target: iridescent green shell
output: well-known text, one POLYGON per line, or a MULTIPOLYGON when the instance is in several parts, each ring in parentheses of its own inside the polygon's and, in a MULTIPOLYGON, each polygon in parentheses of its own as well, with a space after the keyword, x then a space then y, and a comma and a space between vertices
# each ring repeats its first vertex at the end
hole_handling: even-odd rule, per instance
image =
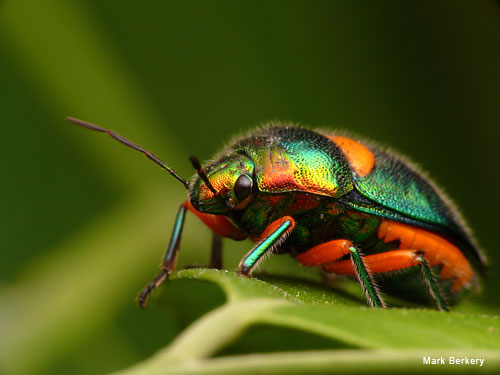
POLYGON ((354 172, 340 148, 327 136, 315 131, 293 126, 274 126, 262 129, 236 142, 231 148, 234 152, 246 155, 255 165, 255 178, 259 191, 274 194, 290 192, 306 192, 339 199, 342 203, 354 210, 436 231, 452 239, 465 249, 469 259, 477 266, 484 266, 486 260, 475 244, 464 223, 447 198, 431 183, 411 166, 395 155, 372 146, 367 146, 375 156, 375 166, 371 172, 362 178, 354 172))
POLYGON ((411 165, 392 153, 369 146, 375 156, 375 167, 368 175, 361 177, 354 174, 355 190, 361 197, 357 197, 353 194, 348 200, 343 200, 348 206, 359 211, 402 222, 432 230, 451 238, 466 251, 465 255, 477 266, 484 268, 486 260, 478 248, 460 216, 449 199, 434 185, 411 165))
POLYGON ((393 155, 372 148, 375 155, 375 166, 371 173, 363 177, 354 176, 357 190, 365 197, 372 200, 385 207, 411 218, 424 222, 453 229, 458 229, 453 214, 440 195, 432 185, 418 173, 393 155))

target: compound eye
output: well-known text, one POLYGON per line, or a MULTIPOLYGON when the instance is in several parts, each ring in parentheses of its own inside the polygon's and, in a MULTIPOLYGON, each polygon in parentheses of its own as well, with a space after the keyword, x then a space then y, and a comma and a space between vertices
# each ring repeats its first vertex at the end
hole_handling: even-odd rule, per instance
POLYGON ((236 181, 234 188, 234 192, 237 198, 240 202, 246 198, 250 195, 252 191, 252 187, 253 183, 251 179, 246 175, 241 175, 236 181))

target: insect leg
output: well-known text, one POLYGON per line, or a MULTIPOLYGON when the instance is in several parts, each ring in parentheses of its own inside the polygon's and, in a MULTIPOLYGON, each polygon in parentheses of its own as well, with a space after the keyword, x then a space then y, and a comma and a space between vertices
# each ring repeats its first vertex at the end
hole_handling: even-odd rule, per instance
POLYGON ((244 240, 248 235, 242 231, 226 218, 222 216, 202 213, 196 210, 192 205, 189 200, 185 200, 180 206, 174 226, 173 233, 162 264, 162 270, 155 278, 139 295, 138 300, 141 307, 145 308, 147 299, 149 295, 153 290, 164 282, 173 271, 176 265, 177 257, 184 221, 186 211, 190 211, 194 214, 214 232, 214 238, 212 244, 212 251, 210 267, 220 268, 222 263, 221 252, 221 244, 220 237, 225 237, 237 240, 244 240))
POLYGON ((351 241, 344 239, 337 239, 316 246, 303 253, 297 254, 296 259, 302 264, 308 266, 323 266, 324 269, 331 272, 342 273, 329 268, 338 264, 347 264, 349 272, 344 272, 344 274, 356 275, 360 283, 364 290, 370 305, 374 307, 386 307, 377 290, 376 286, 366 266, 363 258, 351 241), (338 262, 334 262, 347 254, 352 259, 338 262))
POLYGON ((212 242, 211 255, 209 264, 209 268, 220 269, 222 269, 222 237, 214 232, 212 234, 212 242))
MULTIPOLYGON (((418 255, 414 250, 395 250, 367 256, 363 259, 373 273, 377 273, 388 272, 416 266, 419 266, 422 272, 422 275, 426 283, 429 293, 434 300, 438 309, 444 311, 448 311, 448 308, 439 288, 431 269, 426 260, 422 255, 418 255)), ((353 274, 354 271, 352 263, 348 261, 342 261, 333 263, 324 267, 327 271, 339 274, 353 274)))
POLYGON ((364 290, 366 295, 369 302, 372 307, 385 307, 385 304, 380 296, 376 286, 372 278, 370 273, 367 269, 362 257, 358 250, 353 245, 349 249, 352 262, 356 271, 356 275, 361 285, 364 290))
POLYGON ((323 243, 297 255, 296 258, 300 263, 306 266, 321 266, 337 260, 350 253, 349 248, 353 245, 351 241, 343 239, 338 239, 323 243))
POLYGON ((150 293, 167 279, 169 274, 175 269, 180 241, 187 207, 183 203, 179 208, 175 222, 172 234, 162 265, 162 271, 156 276, 152 282, 145 287, 138 297, 138 301, 141 307, 145 309, 147 299, 150 293))
POLYGON ((261 236, 261 240, 253 249, 249 251, 239 264, 239 269, 241 274, 248 276, 252 273, 255 268, 262 259, 264 255, 276 247, 285 240, 288 234, 292 231, 295 226, 295 220, 289 216, 284 216, 268 225, 261 236))
POLYGON ((418 256, 416 259, 419 263, 424 281, 425 281, 429 293, 434 300, 439 311, 449 311, 448 307, 444 298, 440 291, 432 271, 428 264, 427 260, 422 256, 418 256))

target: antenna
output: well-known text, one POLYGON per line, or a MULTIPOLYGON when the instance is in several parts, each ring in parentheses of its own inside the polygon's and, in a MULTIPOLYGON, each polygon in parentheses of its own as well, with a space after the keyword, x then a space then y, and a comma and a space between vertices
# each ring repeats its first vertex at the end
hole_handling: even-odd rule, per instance
POLYGON ((210 182, 198 159, 197 157, 193 156, 189 158, 192 164, 200 178, 204 181, 207 186, 211 191, 214 195, 216 198, 218 195, 218 193, 210 182))
POLYGON ((66 121, 75 125, 79 126, 95 131, 99 132, 106 133, 115 140, 126 146, 142 153, 149 159, 171 174, 175 178, 179 181, 189 190, 189 182, 184 179, 178 175, 175 171, 162 161, 154 154, 146 150, 139 145, 131 141, 110 129, 106 129, 98 125, 83 121, 75 118, 67 117, 66 121))
POLYGON ((228 208, 231 209, 231 208, 221 195, 217 191, 210 182, 208 178, 197 157, 193 156, 189 158, 192 164, 200 178, 204 181, 207 186, 214 195, 215 198, 221 203, 228 208))

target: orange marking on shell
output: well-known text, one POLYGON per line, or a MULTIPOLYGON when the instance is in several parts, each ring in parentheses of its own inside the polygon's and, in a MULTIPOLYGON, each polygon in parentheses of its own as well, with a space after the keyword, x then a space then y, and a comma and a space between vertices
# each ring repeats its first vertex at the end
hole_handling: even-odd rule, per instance
POLYGON ((328 136, 328 138, 334 142, 343 152, 344 155, 358 176, 362 177, 367 175, 371 172, 375 165, 375 157, 371 150, 359 142, 349 138, 340 136, 328 136))
POLYGON ((283 157, 279 150, 271 149, 266 152, 264 168, 263 167, 264 173, 262 176, 262 185, 271 187, 280 186, 294 186, 301 183, 297 179, 296 174, 298 171, 295 165, 289 160, 283 157))
POLYGON ((349 247, 354 245, 349 241, 340 239, 327 242, 316 246, 303 253, 297 255, 296 259, 302 264, 306 266, 317 266, 334 261, 349 253, 349 247))
POLYGON ((436 234, 423 229, 385 219, 379 228, 378 237, 386 242, 391 242, 395 240, 400 240, 399 249, 410 249, 417 253, 422 252, 430 266, 443 265, 439 275, 443 279, 449 279, 454 278, 451 289, 452 292, 456 292, 465 287, 470 285, 474 276, 474 272, 469 262, 457 247, 442 237, 436 234), (410 242, 410 247, 407 246, 410 242))

